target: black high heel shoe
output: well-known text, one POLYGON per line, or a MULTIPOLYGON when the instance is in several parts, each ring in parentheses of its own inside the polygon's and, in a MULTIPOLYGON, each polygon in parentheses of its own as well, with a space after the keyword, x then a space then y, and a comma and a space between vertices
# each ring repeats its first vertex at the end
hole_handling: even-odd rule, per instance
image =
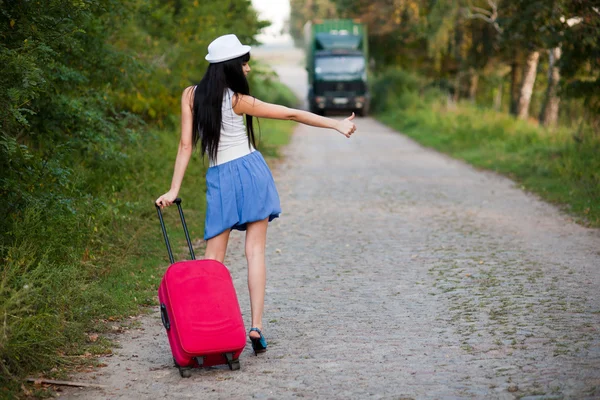
POLYGON ((250 337, 251 343, 255 354, 266 352, 267 348, 267 342, 259 328, 250 328, 250 332, 257 332, 260 336, 261 337, 257 338, 250 337))

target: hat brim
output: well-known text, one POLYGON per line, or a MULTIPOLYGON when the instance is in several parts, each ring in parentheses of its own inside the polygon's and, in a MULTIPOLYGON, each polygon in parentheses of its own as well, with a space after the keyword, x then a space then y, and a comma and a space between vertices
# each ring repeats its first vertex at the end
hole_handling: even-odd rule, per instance
POLYGON ((226 57, 218 58, 214 58, 210 57, 210 54, 206 55, 205 58, 209 63, 215 63, 227 61, 241 56, 250 52, 251 48, 251 46, 246 45, 242 45, 240 49, 236 52, 231 54, 226 57))

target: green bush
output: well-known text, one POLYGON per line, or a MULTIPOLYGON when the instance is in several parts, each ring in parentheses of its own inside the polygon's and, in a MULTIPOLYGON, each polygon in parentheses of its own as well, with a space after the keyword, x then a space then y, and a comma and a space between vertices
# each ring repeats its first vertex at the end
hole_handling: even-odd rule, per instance
POLYGON ((374 79, 371 85, 371 109, 375 112, 380 112, 395 106, 405 108, 409 107, 419 99, 418 94, 421 84, 420 80, 416 75, 400 69, 389 69, 378 76, 374 79))

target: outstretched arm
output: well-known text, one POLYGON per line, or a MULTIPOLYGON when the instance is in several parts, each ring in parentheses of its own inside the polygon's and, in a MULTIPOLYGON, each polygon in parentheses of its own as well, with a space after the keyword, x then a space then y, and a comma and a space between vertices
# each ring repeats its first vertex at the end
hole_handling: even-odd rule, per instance
POLYGON ((284 120, 291 120, 308 125, 317 127, 334 129, 349 138, 356 130, 356 125, 351 121, 355 118, 354 113, 349 117, 343 120, 337 120, 317 115, 306 111, 290 108, 284 106, 263 102, 251 96, 238 94, 234 105, 234 112, 240 115, 245 114, 257 117, 284 120))
POLYGON ((193 150, 192 128, 193 122, 192 110, 193 98, 193 87, 188 87, 183 91, 181 102, 181 136, 173 174, 170 190, 158 198, 155 203, 162 208, 170 206, 177 197, 182 183, 185 172, 193 150))

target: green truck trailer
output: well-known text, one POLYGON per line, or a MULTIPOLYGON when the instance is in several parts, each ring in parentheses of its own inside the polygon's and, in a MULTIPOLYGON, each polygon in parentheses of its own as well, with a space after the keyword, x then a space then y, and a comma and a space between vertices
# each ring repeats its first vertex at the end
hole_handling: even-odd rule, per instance
POLYGON ((333 110, 345 110, 354 111, 361 116, 368 114, 370 98, 367 83, 368 47, 366 26, 356 20, 340 19, 309 22, 304 26, 304 31, 309 89, 308 94, 309 109, 313 112, 321 114, 333 110))

